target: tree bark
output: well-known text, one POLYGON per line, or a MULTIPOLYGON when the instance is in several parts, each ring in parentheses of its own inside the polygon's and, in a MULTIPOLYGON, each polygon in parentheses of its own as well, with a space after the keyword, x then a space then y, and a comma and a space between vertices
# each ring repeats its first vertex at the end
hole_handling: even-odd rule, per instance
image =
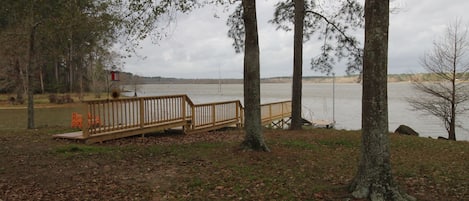
POLYGON ((59 77, 59 63, 56 59, 54 63, 55 69, 55 81, 56 81, 55 83, 56 93, 59 93, 60 88, 59 86, 60 82, 59 77))
POLYGON ((73 93, 73 82, 74 80, 73 75, 74 77, 73 68, 73 49, 72 36, 73 36, 71 32, 70 31, 69 38, 69 59, 68 57, 69 64, 68 62, 69 70, 69 93, 73 93))
POLYGON ((245 44, 244 67, 244 92, 245 114, 245 138, 242 144, 242 148, 259 151, 269 151, 263 137, 261 121, 260 100, 260 70, 259 51, 258 34, 256 12, 256 0, 243 0, 242 3, 244 11, 243 17, 245 28, 245 44))
POLYGON ((29 129, 33 129, 35 128, 34 119, 34 99, 33 78, 33 71, 35 52, 34 46, 35 42, 35 35, 36 29, 39 24, 40 23, 37 23, 32 26, 31 32, 30 30, 29 48, 28 65, 26 70, 27 88, 28 99, 27 120, 27 128, 29 129))
POLYGON ((44 94, 45 92, 44 78, 44 74, 42 66, 41 66, 39 70, 39 76, 41 89, 41 93, 44 94))
POLYGON ((365 40, 363 66, 363 84, 362 107, 362 143, 361 156, 357 174, 351 184, 352 195, 357 198, 367 198, 373 201, 406 200, 412 200, 413 198, 405 194, 401 194, 394 182, 391 171, 389 142, 387 88, 388 39, 389 19, 389 0, 365 0, 365 40))
MULTIPOLYGON (((457 65, 456 58, 458 57, 455 57, 455 59, 453 61, 452 78, 451 83, 452 87, 451 96, 451 110, 450 129, 448 139, 456 141, 456 94, 457 89, 456 88, 457 65)), ((458 45, 456 41, 458 40, 455 40, 455 45, 454 43, 455 49, 455 54, 453 55, 457 55, 457 50, 456 50, 458 45)), ((457 36, 454 37, 457 38, 457 36)))
POLYGON ((304 0, 295 0, 294 32, 294 55, 293 68, 292 91, 292 114, 291 125, 290 129, 294 130, 298 130, 302 129, 302 77, 303 43, 303 39, 304 19, 305 15, 304 0))
POLYGON ((23 70, 20 64, 19 59, 20 58, 16 58, 15 61, 15 70, 18 74, 16 78, 16 85, 17 83, 16 90, 16 101, 21 104, 23 103, 25 92, 26 94, 27 89, 27 85, 26 81, 27 81, 24 75, 23 70))

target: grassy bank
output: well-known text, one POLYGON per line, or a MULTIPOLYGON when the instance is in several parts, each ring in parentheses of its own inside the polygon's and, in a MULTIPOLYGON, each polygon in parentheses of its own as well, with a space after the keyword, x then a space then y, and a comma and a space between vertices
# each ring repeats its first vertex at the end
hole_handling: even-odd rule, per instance
MULTIPOLYGON (((94 145, 85 145, 72 142, 52 139, 51 134, 64 131, 62 129, 49 127, 37 130, 15 130, 1 131, 0 140, 0 200, 13 200, 345 200, 348 196, 345 188, 355 174, 360 150, 360 132, 315 129, 317 130, 292 131, 266 130, 265 135, 272 152, 268 153, 245 152, 237 148, 243 137, 242 131, 213 132, 193 135, 161 134, 122 139, 94 145)), ((406 136, 391 135, 392 162, 395 179, 403 189, 420 200, 469 200, 469 143, 445 141, 406 136)))
MULTIPOLYGON (((35 118, 35 125, 37 128, 52 127, 66 127, 71 125, 71 116, 73 112, 80 112, 81 110, 79 103, 80 102, 78 94, 73 94, 69 97, 73 98, 73 103, 59 104, 49 102, 49 94, 39 94, 34 96, 35 118)), ((8 101, 10 97, 15 97, 11 94, 0 94, 0 130, 13 130, 26 128, 27 124, 27 103, 19 104, 12 104, 8 101)), ((95 94, 85 94, 82 100, 92 100, 96 99, 95 94)), ((102 94, 100 98, 107 98, 107 94, 102 94)), ((60 94, 57 96, 65 96, 65 94, 60 94)))

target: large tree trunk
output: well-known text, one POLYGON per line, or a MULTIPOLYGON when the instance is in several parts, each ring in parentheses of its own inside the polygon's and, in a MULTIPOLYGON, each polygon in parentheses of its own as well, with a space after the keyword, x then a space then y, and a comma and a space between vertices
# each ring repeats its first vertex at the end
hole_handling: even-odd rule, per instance
POLYGON ((261 121, 260 100, 260 71, 259 52, 258 35, 255 0, 243 0, 242 3, 244 11, 243 17, 245 28, 245 44, 244 67, 244 92, 245 114, 245 138, 242 144, 243 148, 261 151, 269 151, 263 137, 261 121))
POLYGON ((365 40, 363 70, 362 122, 362 143, 361 156, 358 168, 358 172, 351 185, 352 195, 357 198, 367 198, 373 201, 408 200, 412 199, 411 197, 400 193, 393 180, 391 171, 389 141, 387 91, 388 36, 389 18, 389 0, 365 0, 365 40))
POLYGON ((291 129, 298 130, 302 128, 302 111, 301 113, 302 105, 302 68, 303 46, 303 37, 304 21, 305 11, 304 4, 304 0, 295 0, 295 4, 294 31, 294 55, 293 68, 292 91, 292 110, 291 129))

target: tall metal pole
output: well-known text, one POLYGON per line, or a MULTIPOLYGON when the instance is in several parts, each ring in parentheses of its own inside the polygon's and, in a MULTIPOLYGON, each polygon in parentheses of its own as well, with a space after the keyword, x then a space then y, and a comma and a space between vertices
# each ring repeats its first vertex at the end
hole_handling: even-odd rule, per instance
POLYGON ((333 103, 333 107, 332 105, 333 109, 333 123, 337 122, 335 120, 335 73, 332 73, 333 77, 333 89, 332 91, 333 95, 332 93, 333 103))

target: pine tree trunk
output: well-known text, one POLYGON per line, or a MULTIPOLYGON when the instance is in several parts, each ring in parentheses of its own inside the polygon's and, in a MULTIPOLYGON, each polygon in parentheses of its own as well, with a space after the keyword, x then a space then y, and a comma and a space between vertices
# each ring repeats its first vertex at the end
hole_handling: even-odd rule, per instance
POLYGON ((245 114, 245 138, 242 144, 242 146, 246 149, 261 151, 269 151, 263 137, 261 121, 260 100, 260 71, 259 52, 258 35, 255 0, 243 0, 242 3, 244 11, 245 40, 244 71, 244 92, 245 114))
POLYGON ((294 54, 292 88, 292 109, 291 130, 298 130, 302 128, 302 116, 301 112, 302 106, 302 67, 303 45, 303 40, 304 18, 305 13, 304 6, 304 0, 295 0, 295 4, 294 31, 294 54))
POLYGON ((413 198, 405 194, 401 194, 398 189, 393 180, 391 171, 389 141, 387 91, 388 36, 389 18, 389 0, 366 0, 365 5, 365 40, 363 70, 362 120, 362 147, 360 160, 357 174, 352 183, 351 188, 353 196, 357 198, 367 198, 373 201, 412 200, 413 198))

